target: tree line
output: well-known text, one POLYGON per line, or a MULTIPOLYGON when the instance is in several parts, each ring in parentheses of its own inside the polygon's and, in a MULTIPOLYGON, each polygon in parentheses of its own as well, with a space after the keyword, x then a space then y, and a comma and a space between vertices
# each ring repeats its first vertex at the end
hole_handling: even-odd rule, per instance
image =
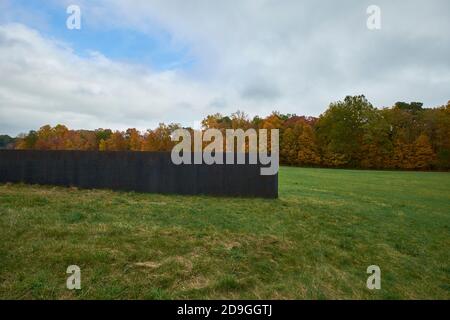
MULTIPOLYGON (((228 116, 217 113, 209 115, 202 120, 203 129, 215 128, 224 131, 228 129, 280 129, 280 164, 298 166, 383 169, 449 170, 450 166, 450 100, 446 105, 434 108, 423 108, 423 104, 418 102, 398 102, 390 108, 377 109, 362 95, 360 96, 348 96, 342 101, 331 103, 327 110, 317 118, 275 112, 264 118, 256 116, 251 119, 243 111, 238 111, 228 116)), ((144 151, 170 151, 174 145, 170 137, 172 131, 182 127, 178 124, 161 124, 157 128, 141 132, 133 128, 123 131, 113 131, 109 129, 85 130, 71 130, 63 125, 53 127, 46 125, 35 131, 20 135, 15 142, 15 149, 57 150, 144 151)))
POLYGON ((0 149, 13 149, 15 144, 16 139, 11 137, 8 135, 0 135, 0 149))

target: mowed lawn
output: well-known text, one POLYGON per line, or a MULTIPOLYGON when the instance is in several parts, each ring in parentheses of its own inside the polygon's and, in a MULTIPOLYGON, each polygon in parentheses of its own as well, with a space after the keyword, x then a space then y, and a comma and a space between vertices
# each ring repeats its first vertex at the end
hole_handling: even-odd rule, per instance
POLYGON ((450 299, 450 173, 360 171, 292 168, 282 167, 279 179, 279 200, 221 198, 201 196, 171 196, 56 187, 0 184, 0 299, 204 299, 208 298, 295 299, 450 299), (77 264, 81 269, 81 291, 66 290, 66 267, 77 264), (367 290, 368 265, 378 265, 381 269, 381 290, 367 290))

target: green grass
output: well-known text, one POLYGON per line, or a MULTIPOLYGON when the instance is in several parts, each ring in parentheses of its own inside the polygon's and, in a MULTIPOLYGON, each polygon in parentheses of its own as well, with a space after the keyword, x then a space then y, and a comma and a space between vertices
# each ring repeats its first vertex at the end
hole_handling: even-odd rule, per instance
POLYGON ((202 196, 173 196, 65 188, 6 184, 0 185, 0 299, 164 299, 199 298, 338 299, 450 299, 450 173, 389 172, 288 168, 280 168, 279 200, 218 198, 202 196), (66 267, 73 264, 81 267, 81 291, 66 290, 66 267), (382 274, 381 290, 366 289, 367 267, 374 264, 380 266, 382 274))

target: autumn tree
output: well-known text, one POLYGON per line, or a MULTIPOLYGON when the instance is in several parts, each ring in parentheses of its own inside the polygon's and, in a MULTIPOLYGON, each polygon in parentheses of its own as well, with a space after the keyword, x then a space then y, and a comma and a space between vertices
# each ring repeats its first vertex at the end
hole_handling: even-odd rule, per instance
POLYGON ((201 122, 203 129, 213 129, 211 128, 217 129, 221 129, 222 125, 222 123, 223 115, 219 113, 216 113, 212 115, 209 115, 201 121, 201 122))
MULTIPOLYGON (((224 135, 226 129, 279 129, 280 137, 280 160, 282 164, 309 166, 366 168, 429 169, 450 169, 450 101, 444 106, 436 108, 424 108, 421 102, 397 102, 391 108, 376 109, 362 96, 347 96, 344 100, 330 104, 329 108, 318 118, 273 112, 265 118, 257 116, 250 120, 247 114, 240 110, 228 116, 218 113, 206 116, 202 121, 202 129, 219 129, 224 135)), ((142 134, 132 127, 124 132, 107 129, 87 130, 72 130, 63 125, 52 127, 48 125, 42 126, 39 130, 19 135, 15 143, 15 149, 64 150, 96 150, 170 151, 175 143, 171 141, 171 133, 181 125, 175 124, 161 124, 157 128, 148 130, 142 134)), ((192 135, 194 129, 188 128, 192 135)), ((271 147, 269 138, 269 151, 271 147)), ((208 143, 204 142, 203 147, 208 143)))
POLYGON ((38 137, 37 132, 33 130, 30 130, 28 134, 24 135, 19 135, 17 144, 16 144, 15 148, 20 150, 31 149, 35 149, 36 141, 37 143, 38 137))
POLYGON ((112 134, 108 139, 104 141, 104 146, 105 150, 103 151, 126 151, 128 148, 128 144, 124 136, 124 132, 116 131, 112 133, 112 134))
POLYGON ((131 128, 126 130, 125 138, 127 142, 127 149, 133 151, 141 151, 142 149, 142 137, 138 130, 137 131, 135 128, 131 128))
POLYGON ((303 124, 301 133, 299 136, 299 149, 297 155, 298 164, 302 166, 320 166, 321 160, 314 131, 310 125, 305 123, 303 124))
POLYGON ((361 168, 390 168, 392 165, 393 147, 391 138, 392 136, 392 127, 385 117, 382 111, 375 109, 369 120, 363 127, 363 134, 361 142, 361 168))
POLYGON ((415 142, 414 149, 415 154, 414 157, 414 168, 419 169, 429 169, 433 164, 434 158, 435 160, 435 155, 432 147, 428 137, 426 134, 422 133, 415 142))
POLYGON ((446 106, 442 106, 436 110, 435 119, 436 117, 435 130, 431 140, 433 146, 435 146, 436 152, 436 164, 438 168, 442 169, 446 169, 450 168, 450 100, 446 106))
POLYGON ((298 165, 298 156, 300 140, 299 138, 301 129, 299 125, 295 125, 297 126, 286 128, 281 136, 280 149, 280 161, 285 164, 292 165, 298 165))
POLYGON ((283 129, 284 120, 281 118, 280 113, 275 111, 276 112, 274 112, 263 120, 263 124, 261 128, 270 130, 271 129, 283 129))
POLYGON ((248 116, 245 112, 238 110, 236 112, 231 115, 231 128, 234 129, 240 129, 247 130, 251 125, 248 116))
POLYGON ((147 130, 143 138, 142 149, 144 151, 169 151, 174 147, 174 143, 171 139, 171 133, 176 129, 180 128, 180 125, 174 124, 167 125, 160 123, 157 129, 151 130, 147 130))

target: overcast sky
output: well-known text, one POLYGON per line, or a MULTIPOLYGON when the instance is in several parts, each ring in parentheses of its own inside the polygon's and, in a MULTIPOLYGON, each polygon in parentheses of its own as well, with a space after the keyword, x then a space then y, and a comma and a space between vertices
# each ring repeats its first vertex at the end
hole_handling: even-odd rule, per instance
POLYGON ((160 122, 178 122, 185 126, 196 126, 204 116, 217 112, 228 114, 239 109, 249 114, 265 116, 275 109, 283 113, 319 116, 331 102, 343 99, 347 95, 364 94, 377 107, 390 106, 397 101, 422 101, 429 107, 445 104, 450 98, 450 0, 347 1, 302 0, 218 0, 140 1, 136 0, 60 1, 0 0, 0 133, 15 135, 48 124, 64 124, 71 128, 102 128, 122 129, 133 127, 140 129, 153 128, 160 122), (69 30, 66 26, 68 4, 80 5, 81 11, 81 30, 69 30), (369 30, 366 25, 368 6, 374 4, 381 8, 381 30, 369 30))

